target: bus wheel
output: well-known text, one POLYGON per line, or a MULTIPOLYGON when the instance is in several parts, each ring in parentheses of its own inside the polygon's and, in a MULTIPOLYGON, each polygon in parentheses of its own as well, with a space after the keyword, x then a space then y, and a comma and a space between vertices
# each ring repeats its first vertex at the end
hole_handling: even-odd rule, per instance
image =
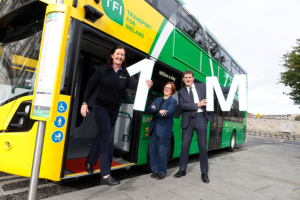
MULTIPOLYGON (((146 173, 150 173, 152 172, 150 164, 149 148, 148 147, 147 154, 147 163, 144 165, 143 166, 146 173)), ((170 142, 169 147, 168 153, 167 158, 168 156, 168 161, 171 160, 172 154, 172 142, 170 142)))
POLYGON ((230 147, 228 149, 229 152, 233 152, 236 144, 236 131, 233 131, 232 134, 230 143, 230 147))

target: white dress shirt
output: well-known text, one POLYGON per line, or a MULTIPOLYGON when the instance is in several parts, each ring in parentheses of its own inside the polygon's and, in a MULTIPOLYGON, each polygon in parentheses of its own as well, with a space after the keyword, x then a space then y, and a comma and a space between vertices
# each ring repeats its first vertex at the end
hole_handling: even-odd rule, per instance
MULTIPOLYGON (((191 85, 192 89, 192 90, 194 98, 194 103, 198 103, 197 104, 200 102, 199 99, 197 92, 195 88, 194 82, 192 86, 191 85)), ((203 112, 203 111, 199 106, 197 112, 203 112)), ((189 94, 190 92, 190 87, 187 87, 186 85, 186 87, 188 91, 189 94)))

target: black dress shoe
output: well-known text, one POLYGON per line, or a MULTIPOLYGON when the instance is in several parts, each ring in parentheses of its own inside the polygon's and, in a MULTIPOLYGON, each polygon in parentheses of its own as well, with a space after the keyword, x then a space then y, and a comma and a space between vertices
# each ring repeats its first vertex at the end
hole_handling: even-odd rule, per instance
POLYGON ((107 178, 103 178, 102 176, 100 183, 102 185, 110 185, 111 186, 120 184, 120 181, 115 180, 110 174, 107 178))
POLYGON ((85 162, 86 170, 89 174, 93 174, 93 169, 92 165, 88 164, 90 163, 85 162))
POLYGON ((157 180, 161 180, 165 178, 165 175, 163 174, 158 174, 157 179, 157 180))
POLYGON ((207 174, 203 174, 202 172, 201 177, 202 181, 205 183, 209 183, 210 179, 209 179, 207 174))
POLYGON ((156 179, 158 176, 158 172, 154 172, 151 174, 151 178, 152 178, 156 179))
POLYGON ((186 175, 186 171, 182 171, 180 170, 173 176, 176 178, 180 178, 181 176, 185 176, 186 175))

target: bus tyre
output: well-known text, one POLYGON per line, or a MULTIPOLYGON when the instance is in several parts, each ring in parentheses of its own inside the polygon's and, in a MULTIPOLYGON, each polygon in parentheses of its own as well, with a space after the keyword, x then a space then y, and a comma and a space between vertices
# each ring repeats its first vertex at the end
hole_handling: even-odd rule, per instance
POLYGON ((236 131, 233 131, 232 134, 230 143, 230 147, 228 149, 229 152, 233 152, 236 144, 236 131))
MULTIPOLYGON (((146 173, 150 173, 152 172, 150 164, 149 148, 148 146, 147 155, 147 163, 144 165, 143 166, 146 173)), ((169 148, 167 158, 168 156, 168 161, 171 160, 172 152, 172 139, 169 145, 169 148)))

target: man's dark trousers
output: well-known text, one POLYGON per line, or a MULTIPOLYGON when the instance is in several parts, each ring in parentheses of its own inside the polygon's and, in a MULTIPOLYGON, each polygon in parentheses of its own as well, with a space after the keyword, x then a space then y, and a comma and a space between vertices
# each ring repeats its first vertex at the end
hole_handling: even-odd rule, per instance
POLYGON ((179 165, 179 170, 184 171, 186 170, 188 162, 189 152, 190 146, 194 131, 195 130, 197 134, 197 138, 199 150, 200 164, 201 171, 204 175, 208 173, 208 159, 206 145, 207 147, 207 125, 208 121, 206 117, 203 115, 196 114, 195 117, 190 119, 190 122, 187 128, 183 129, 182 130, 182 147, 179 165))

